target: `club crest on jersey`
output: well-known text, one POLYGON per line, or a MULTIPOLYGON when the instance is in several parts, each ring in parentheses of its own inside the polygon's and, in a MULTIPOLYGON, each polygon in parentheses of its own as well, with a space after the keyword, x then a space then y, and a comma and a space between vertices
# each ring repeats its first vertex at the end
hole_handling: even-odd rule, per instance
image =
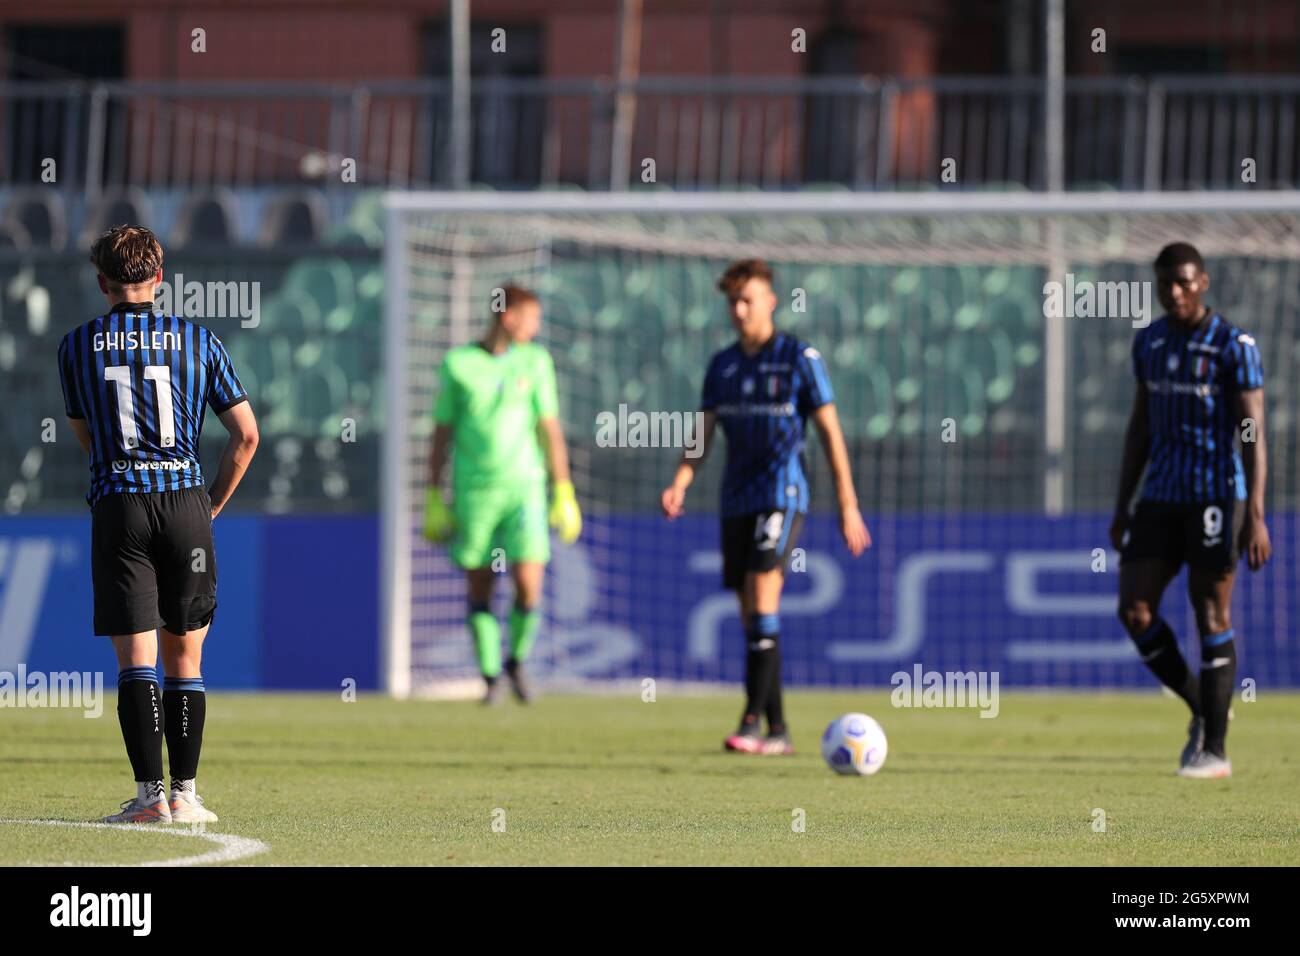
POLYGON ((1194 376, 1199 377, 1205 377, 1209 367, 1209 362, 1207 358, 1203 357, 1198 357, 1194 362, 1192 367, 1194 376))
POLYGON ((754 379, 746 377, 742 382, 742 394, 748 396, 753 393, 755 386, 754 379))
POLYGON ((1168 356, 1167 363, 1167 368, 1169 372, 1175 372, 1179 367, 1179 357, 1175 354, 1168 356))
POLYGON ((768 376, 767 387, 767 393, 769 397, 775 397, 778 395, 780 388, 780 381, 779 377, 775 375, 768 376))

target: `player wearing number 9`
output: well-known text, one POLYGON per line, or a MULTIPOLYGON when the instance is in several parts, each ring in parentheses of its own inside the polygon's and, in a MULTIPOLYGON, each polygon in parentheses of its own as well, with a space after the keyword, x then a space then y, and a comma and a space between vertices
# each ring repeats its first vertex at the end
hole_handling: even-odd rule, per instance
POLYGON ((104 821, 116 823, 212 822, 217 816, 204 807, 195 785, 207 711, 201 664, 203 643, 217 608, 212 522, 240 483, 258 445, 258 429, 247 398, 221 341, 204 327, 154 310, 154 298, 162 277, 163 249, 150 230, 124 224, 108 230, 92 245, 91 256, 109 310, 68 333, 59 345, 58 362, 67 419, 89 457, 94 633, 111 637, 119 664, 118 717, 136 783, 136 796, 104 821), (205 412, 210 406, 230 434, 213 485, 206 491, 197 451, 205 412), (166 739, 171 777, 170 792, 164 787, 161 746, 166 739), (160 635, 165 679, 160 687, 156 671, 160 635))
POLYGON ((1257 341, 1202 301, 1211 281, 1198 251, 1186 242, 1165 246, 1154 263, 1158 296, 1166 314, 1136 335, 1132 355, 1137 388, 1124 446, 1118 499, 1111 529, 1111 542, 1121 553, 1119 616, 1151 672, 1186 702, 1193 716, 1177 774, 1195 779, 1230 776, 1225 742, 1236 667, 1236 634, 1229 617, 1237 561, 1244 554, 1252 571, 1257 571, 1272 554, 1263 508, 1267 473, 1262 365, 1257 341), (1189 566, 1188 591, 1196 616, 1202 652, 1199 676, 1184 663, 1173 628, 1157 613, 1163 593, 1184 562, 1189 566))

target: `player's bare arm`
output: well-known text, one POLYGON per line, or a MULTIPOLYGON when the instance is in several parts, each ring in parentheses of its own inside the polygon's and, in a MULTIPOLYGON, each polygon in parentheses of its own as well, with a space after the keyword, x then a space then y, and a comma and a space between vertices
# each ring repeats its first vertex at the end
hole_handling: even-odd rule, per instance
POLYGON ((1114 515, 1110 530, 1110 542, 1115 549, 1120 549, 1129 520, 1129 504, 1135 492, 1148 458, 1150 445, 1146 387, 1140 381, 1136 387, 1134 400, 1125 435, 1119 486, 1114 515))
POLYGON ((552 417, 538 420, 538 434, 547 459, 551 481, 557 485, 571 480, 567 448, 562 426, 558 418, 552 417))
POLYGON ((215 519, 233 494, 243 477, 259 445, 259 431, 250 403, 243 401, 221 413, 219 419, 230 435, 220 461, 216 478, 209 492, 212 503, 211 517, 215 519))
POLYGON ((67 419, 74 434, 85 451, 90 454, 92 450, 91 444, 92 440, 88 427, 84 419, 76 418, 67 419))
POLYGON ((429 485, 434 488, 439 487, 446 464, 449 459, 454 435, 454 425, 439 423, 435 427, 429 461, 429 485))
POLYGON ((675 473, 672 483, 661 493, 661 507, 665 516, 671 521, 684 512, 684 500, 686 491, 694 479, 697 467, 707 458, 717 423, 717 416, 714 411, 706 410, 701 413, 701 425, 702 433, 700 438, 699 455, 694 457, 684 454, 675 473))
POLYGON ((1242 441, 1243 468, 1247 485, 1247 514, 1241 531, 1240 549, 1247 557, 1248 565, 1253 572, 1258 570, 1271 558, 1271 541, 1265 520, 1264 501, 1267 478, 1267 447, 1264 424, 1264 392, 1262 388, 1238 393, 1236 403, 1238 421, 1253 423, 1249 441, 1242 441))
POLYGON ((846 445, 834 403, 830 402, 816 409, 811 416, 820 437, 822 446, 832 473, 836 490, 841 522, 841 531, 847 548, 855 558, 871 545, 870 535, 860 513, 851 473, 846 445))

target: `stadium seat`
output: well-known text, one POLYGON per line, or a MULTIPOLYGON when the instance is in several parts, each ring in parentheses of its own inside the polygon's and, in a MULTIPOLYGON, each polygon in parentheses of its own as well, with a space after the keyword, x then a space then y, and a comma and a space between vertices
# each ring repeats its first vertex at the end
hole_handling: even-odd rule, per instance
POLYGON ((351 245, 381 248, 384 242, 384 212, 381 192, 369 191, 360 195, 353 205, 345 221, 338 222, 326 230, 324 240, 326 245, 351 245))
POLYGON ((152 205, 146 193, 138 187, 122 187, 104 191, 84 222, 80 236, 79 245, 88 248, 99 235, 112 226, 125 223, 141 225, 154 222, 152 205))
POLYGON ((297 293, 312 299, 319 307, 320 313, 331 327, 336 327, 339 320, 330 317, 337 310, 352 310, 356 303, 356 289, 352 270, 344 260, 331 256, 320 256, 301 260, 291 267, 284 286, 285 293, 297 293))
POLYGON ((239 233, 237 223, 236 202, 229 190, 219 189, 209 193, 193 195, 182 207, 172 234, 172 241, 179 246, 204 245, 227 246, 239 244, 239 233))
POLYGON ((268 333, 285 338, 290 341, 296 341, 321 334, 324 330, 323 312, 319 302, 299 289, 286 286, 263 307, 262 325, 268 333))
POLYGON ((384 288, 383 271, 372 262, 371 260, 353 260, 353 274, 359 302, 363 304, 371 300, 375 300, 380 316, 382 316, 382 301, 384 288))
POLYGON ((0 222, 0 250, 26 251, 30 249, 32 244, 30 236, 21 222, 5 220, 0 222))
POLYGON ((62 194, 52 189, 31 188, 16 191, 11 198, 4 214, 4 221, 20 222, 34 246, 52 249, 62 249, 67 245, 68 233, 65 203, 62 194))
POLYGON ((258 244, 268 248, 299 244, 318 244, 325 233, 328 211, 323 198, 317 190, 299 190, 273 199, 268 205, 264 214, 258 244))

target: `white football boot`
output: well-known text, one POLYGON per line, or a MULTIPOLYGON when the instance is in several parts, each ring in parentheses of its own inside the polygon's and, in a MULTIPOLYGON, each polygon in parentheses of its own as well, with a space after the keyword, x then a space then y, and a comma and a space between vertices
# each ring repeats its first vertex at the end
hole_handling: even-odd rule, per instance
POLYGON ((170 809, 172 822, 179 823, 210 823, 218 821, 218 816, 204 806, 202 797, 191 791, 172 791, 170 797, 170 809))
POLYGON ((113 824, 125 823, 134 824, 170 824, 173 820, 167 800, 160 797, 152 801, 145 801, 136 797, 122 803, 120 812, 102 818, 102 822, 113 824))
POLYGON ((1203 779, 1226 778, 1231 776, 1231 762, 1227 759, 1216 756, 1202 749, 1186 764, 1177 771, 1177 775, 1181 777, 1203 779))

